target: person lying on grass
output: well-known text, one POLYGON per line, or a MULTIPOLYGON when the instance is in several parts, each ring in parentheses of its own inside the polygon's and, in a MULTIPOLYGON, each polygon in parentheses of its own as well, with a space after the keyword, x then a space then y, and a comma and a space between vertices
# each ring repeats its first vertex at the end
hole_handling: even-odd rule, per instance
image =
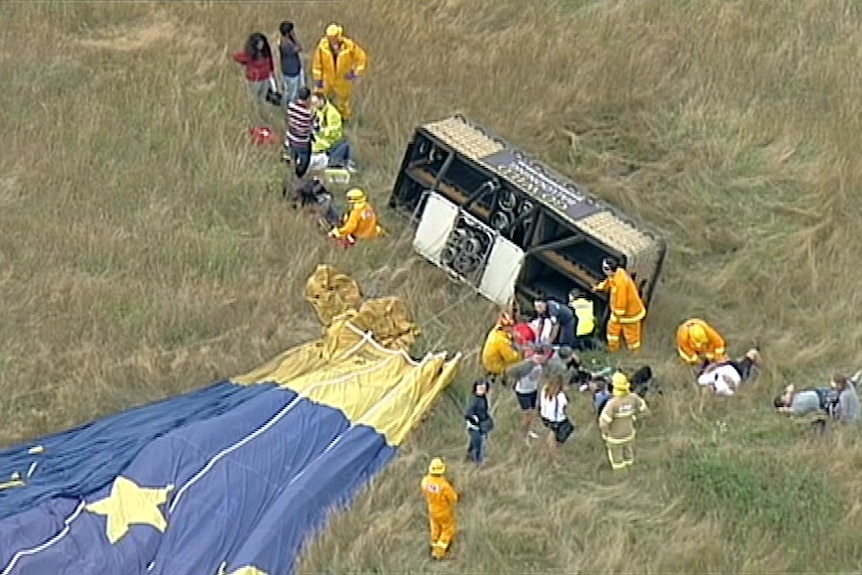
POLYGON ((761 365, 760 352, 755 348, 751 348, 741 359, 734 361, 728 359, 708 364, 697 378, 698 385, 705 387, 715 395, 720 396, 731 396, 736 394, 740 386, 751 378, 753 367, 761 365))

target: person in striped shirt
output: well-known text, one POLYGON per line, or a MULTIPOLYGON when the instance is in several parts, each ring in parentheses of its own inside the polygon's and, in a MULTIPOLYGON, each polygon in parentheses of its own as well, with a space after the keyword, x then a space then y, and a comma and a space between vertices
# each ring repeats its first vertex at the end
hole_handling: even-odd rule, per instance
POLYGON ((289 103, 287 107, 288 125, 285 143, 285 147, 289 152, 294 164, 295 173, 297 178, 303 178, 308 170, 311 158, 311 145, 314 113, 310 105, 311 91, 306 87, 302 87, 297 91, 297 99, 289 103))

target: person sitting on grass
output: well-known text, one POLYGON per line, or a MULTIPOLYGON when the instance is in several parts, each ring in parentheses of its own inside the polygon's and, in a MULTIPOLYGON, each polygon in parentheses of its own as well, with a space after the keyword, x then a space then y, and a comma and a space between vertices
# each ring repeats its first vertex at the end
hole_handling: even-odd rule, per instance
POLYGON ((352 173, 357 171, 351 156, 351 148, 344 132, 342 117, 335 106, 328 101, 326 97, 319 93, 312 95, 311 104, 314 114, 314 126, 311 163, 310 169, 335 168, 343 168, 352 173), (327 165, 320 166, 324 157, 327 165))
POLYGON ((859 423, 860 417, 860 403, 856 388, 856 385, 862 377, 862 369, 850 378, 840 375, 833 376, 832 385, 838 393, 837 403, 834 412, 835 419, 844 424, 849 425, 854 425, 859 423))

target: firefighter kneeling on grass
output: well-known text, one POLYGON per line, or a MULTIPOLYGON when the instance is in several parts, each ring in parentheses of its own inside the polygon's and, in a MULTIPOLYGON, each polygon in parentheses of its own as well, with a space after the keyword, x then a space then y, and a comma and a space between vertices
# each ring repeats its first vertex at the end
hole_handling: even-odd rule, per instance
POLYGON ((445 462, 440 458, 434 458, 430 463, 427 474, 421 481, 421 489, 427 501, 430 528, 431 554, 434 559, 443 559, 446 555, 456 531, 456 522, 454 510, 459 498, 458 494, 444 475, 446 470, 445 462))
POLYGON ((357 240, 367 240, 374 239, 385 234, 378 224, 374 208, 368 203, 366 193, 356 187, 347 192, 346 196, 349 207, 349 211, 342 226, 331 230, 329 235, 337 240, 345 247, 354 246, 357 240))
POLYGON ((619 470, 630 467, 634 462, 633 444, 636 434, 634 424, 637 414, 643 414, 649 412, 646 403, 639 395, 631 392, 629 379, 623 374, 617 371, 612 377, 612 397, 606 402, 599 419, 599 426, 607 448, 608 457, 612 469, 619 470))

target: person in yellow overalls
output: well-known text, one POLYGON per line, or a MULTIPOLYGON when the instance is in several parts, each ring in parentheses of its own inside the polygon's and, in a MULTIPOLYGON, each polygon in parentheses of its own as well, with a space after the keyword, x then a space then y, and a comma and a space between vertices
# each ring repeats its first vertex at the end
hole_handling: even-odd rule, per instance
POLYGON ((594 348, 593 341, 596 326, 594 302, 586 297, 586 294, 580 290, 573 290, 569 295, 569 306, 574 312, 576 319, 576 327, 574 349, 578 351, 592 350, 594 348))
POLYGON ((507 369, 521 360, 521 354, 514 345, 512 331, 515 324, 514 320, 509 313, 502 313, 494 326, 488 334, 481 353, 481 363, 490 379, 496 382, 501 382, 507 369))
POLYGON ((646 308, 641 298, 636 285, 631 277, 623 267, 615 260, 611 258, 605 258, 602 263, 602 270, 608 278, 592 287, 594 291, 609 291, 610 314, 607 327, 607 341, 608 351, 612 353, 620 350, 620 337, 624 339, 629 350, 634 352, 640 349, 642 345, 642 326, 646 313, 646 308))
POLYGON ((729 359, 726 354, 726 342, 719 332, 702 319, 692 318, 680 324, 676 334, 677 350, 680 357, 686 364, 691 365, 702 363, 704 367, 709 363, 725 361, 729 359))
POLYGON ((330 231, 330 236, 350 245, 355 244, 356 240, 368 240, 378 238, 381 234, 383 229, 379 226, 374 209, 368 202, 365 192, 357 188, 347 191, 347 199, 350 209, 343 225, 330 231))
POLYGON ((609 461, 613 470, 620 470, 631 466, 634 462, 633 444, 636 434, 634 423, 637 415, 648 411, 645 401, 638 395, 630 391, 630 382, 624 374, 617 372, 612 375, 612 396, 607 402, 602 410, 599 420, 599 426, 606 445, 609 461))
POLYGON ((350 120, 352 116, 351 100, 355 82, 366 73, 368 57, 363 48, 354 41, 344 36, 342 26, 333 23, 326 27, 326 36, 320 40, 314 53, 312 63, 312 76, 316 89, 320 91, 335 104, 345 122, 350 120))
POLYGON ((443 559, 448 552, 456 531, 455 507, 459 499, 458 494, 444 475, 446 468, 444 461, 440 458, 434 458, 430 463, 427 474, 421 481, 420 485, 427 502, 430 527, 431 549, 431 554, 434 559, 443 559))

